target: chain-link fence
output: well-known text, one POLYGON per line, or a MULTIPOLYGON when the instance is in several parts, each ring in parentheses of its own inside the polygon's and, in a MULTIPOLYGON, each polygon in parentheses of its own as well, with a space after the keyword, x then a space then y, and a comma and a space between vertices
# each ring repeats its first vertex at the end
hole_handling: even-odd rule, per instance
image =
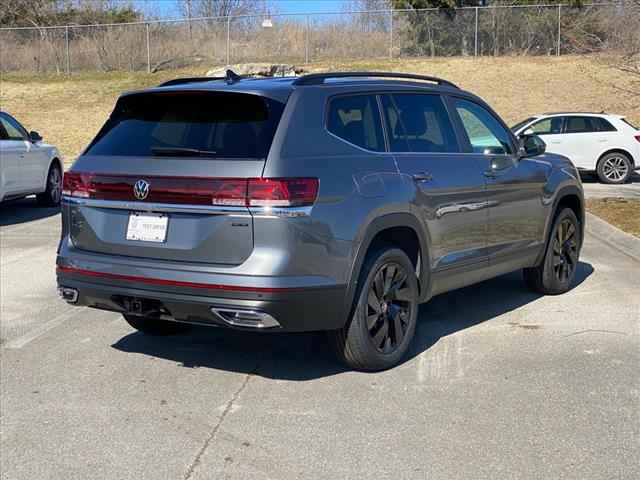
POLYGON ((595 4, 576 8, 563 5, 492 6, 452 9, 398 10, 218 17, 123 24, 0 29, 0 72, 22 71, 70 73, 80 71, 154 71, 202 64, 209 66, 249 62, 308 63, 316 61, 356 59, 381 57, 523 55, 556 55, 618 49, 631 43, 640 46, 640 8, 637 2, 624 2, 616 4, 595 4))

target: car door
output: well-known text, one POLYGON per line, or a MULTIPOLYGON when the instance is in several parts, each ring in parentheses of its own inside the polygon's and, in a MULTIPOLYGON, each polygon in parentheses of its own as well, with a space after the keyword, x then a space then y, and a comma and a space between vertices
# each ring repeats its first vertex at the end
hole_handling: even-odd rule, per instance
POLYGON ((563 152, 558 152, 568 157, 574 164, 578 168, 588 170, 595 170, 598 152, 602 151, 602 144, 607 143, 608 137, 607 132, 599 132, 596 122, 594 117, 582 116, 567 116, 564 126, 563 141, 563 152))
POLYGON ((451 122, 445 103, 440 94, 412 93, 393 93, 380 96, 390 150, 394 155, 404 181, 409 183, 414 194, 410 201, 416 215, 422 223, 430 242, 429 249, 431 271, 435 273, 459 267, 486 267, 488 260, 486 248, 486 231, 488 214, 482 166, 478 159, 461 152, 459 137, 451 122))
POLYGON ((2 171, 3 197, 11 196, 23 192, 25 188, 21 172, 21 166, 27 151, 27 146, 21 134, 8 121, 4 113, 0 113, 0 125, 2 132, 3 138, 0 142, 0 155, 2 171))
POLYGON ((15 118, 3 112, 2 117, 6 128, 12 139, 22 143, 24 147, 24 153, 19 159, 19 166, 20 189, 25 192, 36 192, 42 190, 44 183, 44 176, 48 167, 47 156, 47 152, 36 143, 32 143, 26 130, 15 118))
POLYGON ((450 102, 465 135, 466 147, 482 166, 486 183, 489 214, 487 236, 487 245, 490 252, 490 263, 495 264, 505 261, 528 262, 538 251, 544 236, 544 211, 542 201, 543 190, 550 167, 538 159, 519 159, 514 139, 507 128, 497 115, 484 105, 468 99, 452 97, 450 102))

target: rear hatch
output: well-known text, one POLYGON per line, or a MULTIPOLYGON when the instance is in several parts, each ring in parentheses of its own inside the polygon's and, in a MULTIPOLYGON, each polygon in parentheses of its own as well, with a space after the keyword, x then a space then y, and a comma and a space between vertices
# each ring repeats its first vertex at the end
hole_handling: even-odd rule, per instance
POLYGON ((261 177, 269 150, 284 107, 281 102, 258 95, 232 92, 184 91, 157 92, 130 94, 121 98, 110 118, 64 180, 64 194, 69 200, 69 235, 75 247, 86 251, 143 258, 233 265, 242 263, 253 250, 253 225, 246 198, 250 180, 261 177))

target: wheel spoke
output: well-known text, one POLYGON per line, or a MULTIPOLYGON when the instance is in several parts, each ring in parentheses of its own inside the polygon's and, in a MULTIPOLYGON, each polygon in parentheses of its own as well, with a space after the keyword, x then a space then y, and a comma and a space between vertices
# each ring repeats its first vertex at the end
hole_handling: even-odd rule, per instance
POLYGON ((383 342, 388 338, 389 324, 386 318, 382 323, 378 331, 373 337, 373 341, 374 345, 378 348, 383 348, 383 342))
POLYGON ((396 274, 396 268, 394 265, 390 265, 385 269, 384 280, 384 294, 388 294, 391 288, 393 281, 394 278, 396 274))
POLYGON ((376 294, 373 288, 371 288, 370 290, 369 288, 368 299, 368 306, 378 314, 381 314, 380 300, 376 295, 376 294))
POLYGON ((378 314, 367 315, 367 328, 370 332, 376 324, 381 315, 378 314))
POLYGON ((383 273, 381 269, 376 275, 374 282, 374 285, 377 297, 381 300, 384 295, 383 277, 383 273))
POLYGON ((400 344, 404 335, 404 333, 400 316, 400 311, 398 310, 395 314, 393 318, 394 332, 394 337, 396 345, 400 344))

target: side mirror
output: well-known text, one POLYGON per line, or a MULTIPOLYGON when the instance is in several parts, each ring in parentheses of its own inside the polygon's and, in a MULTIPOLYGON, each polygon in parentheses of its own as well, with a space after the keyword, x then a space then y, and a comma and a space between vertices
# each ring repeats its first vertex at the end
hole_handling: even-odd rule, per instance
POLYGON ((533 157, 544 154, 546 150, 546 144, 539 136, 535 135, 523 135, 519 137, 520 144, 519 147, 518 156, 521 158, 533 157))
POLYGON ((29 133, 29 137, 32 143, 36 143, 43 140, 42 136, 37 132, 36 131, 32 131, 29 133))

